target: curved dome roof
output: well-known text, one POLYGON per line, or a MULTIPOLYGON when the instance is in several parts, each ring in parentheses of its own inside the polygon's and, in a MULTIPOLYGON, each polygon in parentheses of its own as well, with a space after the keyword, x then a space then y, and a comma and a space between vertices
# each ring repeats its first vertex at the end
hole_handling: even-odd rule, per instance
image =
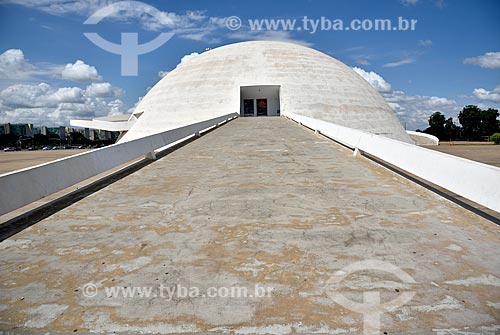
POLYGON ((280 85, 280 105, 281 111, 291 112, 382 135, 403 141, 412 143, 393 111, 378 92, 366 81, 349 67, 341 62, 314 49, 290 43, 270 41, 253 41, 228 45, 207 51, 181 64, 158 82, 139 103, 134 112, 143 114, 120 141, 126 141, 223 115, 240 111, 240 86, 280 85))

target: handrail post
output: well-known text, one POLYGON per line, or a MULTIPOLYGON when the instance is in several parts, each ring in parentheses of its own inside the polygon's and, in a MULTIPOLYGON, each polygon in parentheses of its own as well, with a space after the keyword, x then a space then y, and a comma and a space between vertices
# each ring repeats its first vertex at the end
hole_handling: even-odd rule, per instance
POLYGON ((157 159, 156 153, 153 151, 146 153, 145 156, 146 159, 155 160, 157 159))

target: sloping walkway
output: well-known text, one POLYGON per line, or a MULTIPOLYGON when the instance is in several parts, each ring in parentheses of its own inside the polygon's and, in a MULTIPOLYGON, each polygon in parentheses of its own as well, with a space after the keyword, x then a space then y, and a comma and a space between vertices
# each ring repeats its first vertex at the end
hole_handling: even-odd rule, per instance
POLYGON ((337 304, 330 298, 328 280, 338 270, 358 261, 373 259, 393 264, 413 277, 417 284, 405 284, 391 274, 378 271, 365 271, 350 275, 336 290, 352 300, 362 301, 364 291, 380 291, 382 303, 410 290, 416 292, 412 300, 381 317, 381 333, 436 333, 453 329, 490 333, 500 332, 500 227, 361 157, 353 157, 349 150, 284 118, 240 118, 229 123, 0 243, 0 329, 29 334, 49 330, 67 333, 98 332, 145 332, 176 333, 185 332, 288 333, 293 332, 358 333, 363 331, 363 316, 337 304), (226 297, 234 287, 247 289, 247 297, 233 297, 226 297))

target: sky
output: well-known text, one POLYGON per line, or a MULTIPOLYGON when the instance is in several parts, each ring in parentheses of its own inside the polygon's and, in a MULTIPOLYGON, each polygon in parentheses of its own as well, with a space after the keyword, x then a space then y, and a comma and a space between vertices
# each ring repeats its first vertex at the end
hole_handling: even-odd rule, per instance
POLYGON ((69 125, 69 120, 131 113, 134 107, 153 85, 181 62, 203 53, 206 49, 247 40, 278 40, 301 44, 321 51, 347 64, 368 81, 382 94, 408 130, 426 129, 428 116, 437 111, 457 121, 457 114, 465 105, 474 104, 484 108, 500 109, 500 0, 411 0, 259 1, 227 1, 185 0, 144 1, 140 3, 125 3, 104 15, 101 9, 116 2, 109 0, 0 0, 0 123, 32 123, 36 125, 69 125), (121 44, 122 33, 137 33, 139 44, 147 43, 162 34, 171 36, 165 43, 139 56, 136 75, 122 75, 120 55, 104 50, 83 34, 91 32, 114 44, 121 44), (373 28, 376 19, 390 20, 393 28, 400 19, 415 20, 414 29, 377 30, 373 28), (255 20, 275 20, 276 26, 256 30, 255 20), (366 21, 365 29, 349 29, 353 20, 366 21), (99 19, 96 24, 84 24, 93 15, 99 19), (277 20, 295 21, 293 29, 277 20), (336 29, 328 29, 328 22, 336 24, 336 29), (311 29, 317 21, 317 30, 311 29))

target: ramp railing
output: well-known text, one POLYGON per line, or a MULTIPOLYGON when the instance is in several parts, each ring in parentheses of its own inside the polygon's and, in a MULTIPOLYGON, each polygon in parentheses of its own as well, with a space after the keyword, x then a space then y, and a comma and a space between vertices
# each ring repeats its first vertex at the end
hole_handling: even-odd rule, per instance
POLYGON ((116 144, 67 157, 50 162, 0 175, 0 216, 57 192, 144 155, 150 158, 155 158, 154 151, 171 144, 228 121, 239 116, 235 113, 218 117, 126 142, 116 144))
POLYGON ((382 136, 308 117, 292 113, 282 112, 282 115, 287 117, 332 139, 352 149, 357 153, 361 151, 390 164, 415 176, 439 186, 485 207, 500 213, 500 168, 439 152, 382 136))

